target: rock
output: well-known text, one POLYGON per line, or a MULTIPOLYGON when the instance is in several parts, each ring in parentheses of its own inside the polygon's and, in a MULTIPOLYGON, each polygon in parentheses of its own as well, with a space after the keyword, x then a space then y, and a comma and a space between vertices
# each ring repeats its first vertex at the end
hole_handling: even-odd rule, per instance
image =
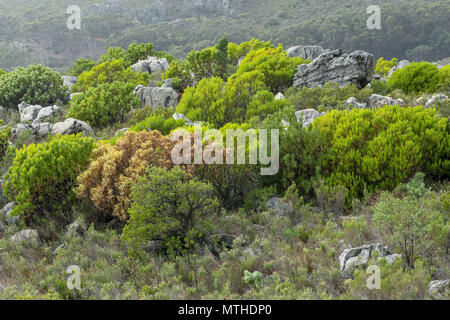
POLYGON ((345 103, 347 107, 348 110, 353 109, 363 109, 367 108, 367 105, 363 103, 361 103, 354 97, 350 97, 345 103))
POLYGON ((52 106, 41 108, 37 116, 33 122, 33 124, 36 124, 40 122, 48 119, 56 115, 60 110, 61 109, 57 106, 56 105, 52 106))
POLYGON ((309 64, 303 64, 299 65, 298 70, 294 77, 294 86, 301 88, 305 86, 311 88, 323 85, 331 81, 336 83, 341 87, 351 84, 355 85, 359 89, 361 89, 371 82, 375 64, 375 60, 373 55, 360 50, 347 54, 343 54, 341 49, 323 53, 309 64))
POLYGON ((66 237, 71 237, 84 238, 86 231, 86 230, 85 226, 81 223, 77 221, 75 221, 67 227, 66 233, 66 237))
POLYGON ((185 125, 192 126, 195 124, 183 114, 179 113, 174 113, 172 116, 173 119, 178 120, 185 120, 185 125))
POLYGON ((20 111, 20 114, 21 122, 28 122, 26 121, 32 122, 36 119, 42 107, 38 105, 28 105, 20 111))
POLYGON ((141 107, 149 106, 154 107, 175 107, 178 103, 178 93, 172 88, 147 87, 141 86, 143 85, 138 85, 134 92, 139 99, 141 107))
POLYGON ((38 141, 42 139, 44 139, 51 133, 53 129, 53 125, 52 124, 48 122, 43 122, 45 123, 39 123, 37 124, 33 123, 32 128, 33 132, 32 130, 33 141, 38 141))
POLYGON ((23 102, 19 104, 18 107, 19 113, 22 113, 24 109, 30 106, 30 105, 25 102, 23 102))
POLYGON ((167 58, 149 57, 145 60, 142 60, 131 66, 131 69, 136 72, 147 72, 151 74, 158 73, 163 73, 168 69, 169 65, 167 58))
POLYGON ((15 202, 10 202, 4 206, 0 211, 0 215, 1 213, 4 217, 4 220, 7 225, 16 225, 19 223, 20 219, 20 218, 15 216, 11 216, 12 211, 14 208, 16 204, 15 202))
POLYGON ((165 252, 165 247, 162 243, 162 241, 148 241, 146 245, 143 247, 144 251, 148 254, 154 254, 156 255, 161 254, 165 252))
POLYGON ((297 119, 297 122, 303 122, 303 126, 306 127, 313 123, 314 119, 315 119, 321 116, 323 114, 321 114, 317 111, 314 109, 304 109, 306 110, 302 110, 295 112, 295 115, 297 119))
POLYGON ((65 244, 63 243, 60 245, 53 251, 55 255, 58 254, 59 251, 63 249, 65 249, 65 244))
POLYGON ((328 51, 319 46, 293 46, 295 47, 291 47, 286 50, 287 54, 291 57, 300 57, 303 59, 308 59, 312 61, 317 58, 323 53, 328 51))
POLYGON ((285 99, 284 95, 280 92, 276 94, 278 95, 275 96, 275 100, 280 100, 285 99))
POLYGON ((449 97, 444 94, 436 94, 431 97, 433 98, 428 99, 428 100, 425 105, 427 107, 428 107, 438 102, 440 102, 444 100, 449 99, 447 98, 449 97))
POLYGON ((18 243, 19 242, 38 243, 40 242, 39 235, 37 231, 33 229, 27 229, 18 232, 11 237, 11 241, 18 243))
POLYGON ((401 255, 395 254, 390 253, 387 249, 387 247, 382 247, 379 243, 366 245, 360 247, 345 249, 339 257, 340 270, 343 274, 344 278, 349 279, 352 275, 352 268, 361 267, 366 267, 374 251, 378 251, 379 255, 378 260, 385 258, 388 262, 392 264, 396 259, 401 258, 401 255))
POLYGON ((399 103, 400 102, 392 98, 386 96, 382 96, 377 94, 373 94, 369 97, 368 106, 371 108, 379 108, 383 107, 387 105, 398 105, 399 103))
POLYGON ((18 123, 12 130, 12 139, 15 140, 16 140, 25 132, 33 129, 32 125, 28 124, 18 123))
POLYGON ((174 88, 173 85, 173 79, 169 78, 170 79, 166 79, 161 87, 162 88, 174 88))
POLYGON ((407 60, 401 60, 397 65, 389 70, 388 74, 388 78, 392 76, 392 75, 395 71, 403 68, 410 64, 411 62, 407 60))
POLYGON ((94 133, 92 128, 85 122, 77 119, 69 118, 63 122, 59 122, 53 125, 53 132, 56 136, 57 134, 68 135, 80 133, 84 135, 91 135, 94 133))
POLYGON ((292 201, 286 201, 280 198, 276 197, 269 197, 266 205, 267 209, 276 213, 277 215, 282 216, 288 216, 294 213, 294 207, 292 201))
POLYGON ((129 129, 130 128, 124 128, 119 130, 115 133, 115 137, 121 136, 126 133, 129 129))
POLYGON ((448 300, 448 296, 449 295, 445 296, 446 291, 450 291, 450 279, 448 280, 437 280, 430 282, 429 286, 428 287, 428 291, 430 298, 434 299, 438 299, 447 298, 448 300))
POLYGON ((68 87, 68 91, 71 91, 74 85, 78 82, 78 78, 73 76, 62 76, 63 80, 63 85, 68 87))
POLYGON ((423 96, 419 97, 416 101, 416 105, 423 105, 425 102, 425 98, 423 96))

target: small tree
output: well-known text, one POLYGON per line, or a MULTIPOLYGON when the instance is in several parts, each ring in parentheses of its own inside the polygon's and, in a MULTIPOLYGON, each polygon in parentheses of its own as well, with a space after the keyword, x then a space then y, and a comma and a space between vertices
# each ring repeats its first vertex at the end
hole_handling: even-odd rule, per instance
POLYGON ((195 245, 197 239, 202 237, 208 230, 208 217, 218 209, 218 200, 215 198, 213 188, 208 184, 189 178, 184 171, 179 168, 175 168, 169 171, 155 167, 150 167, 146 176, 141 178, 132 188, 132 204, 129 211, 130 219, 124 229, 122 238, 136 248, 140 246, 147 241, 157 239, 162 240, 168 247, 170 251, 186 250, 195 245))
POLYGON ((397 65, 397 61, 399 61, 395 58, 389 61, 390 60, 384 60, 383 56, 379 59, 378 60, 375 69, 375 73, 382 76, 387 76, 390 70, 397 65))

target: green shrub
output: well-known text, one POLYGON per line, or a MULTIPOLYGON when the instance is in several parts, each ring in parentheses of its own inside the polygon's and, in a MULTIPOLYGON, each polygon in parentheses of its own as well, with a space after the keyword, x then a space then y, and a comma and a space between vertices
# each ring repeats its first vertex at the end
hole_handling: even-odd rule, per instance
POLYGON ((0 70, 0 77, 6 74, 7 74, 7 72, 1 69, 0 70))
POLYGON ((156 112, 146 118, 129 129, 131 131, 135 131, 137 132, 145 130, 157 130, 164 135, 167 135, 173 130, 180 127, 184 127, 186 121, 182 119, 176 120, 170 115, 168 116, 163 113, 167 112, 162 111, 157 113, 156 112))
POLYGON ((162 168, 150 167, 146 176, 139 179, 137 183, 133 185, 131 194, 132 204, 129 210, 130 218, 123 231, 122 239, 131 244, 136 249, 149 240, 162 240, 171 251, 181 251, 189 249, 196 244, 198 238, 203 237, 208 230, 208 220, 218 209, 218 202, 214 195, 213 188, 208 184, 200 182, 195 179, 190 179, 179 167, 168 171, 162 168))
POLYGON ((298 110, 308 109, 312 108, 320 111, 319 112, 332 110, 333 109, 346 109, 345 103, 348 98, 355 97, 359 102, 367 103, 370 96, 373 92, 372 88, 367 87, 361 90, 360 90, 353 85, 348 85, 342 88, 341 88, 335 83, 329 82, 322 87, 308 88, 305 87, 301 89, 294 87, 289 88, 285 93, 285 97, 291 105, 292 104, 298 110))
POLYGON ((387 76, 390 70, 397 65, 398 60, 395 58, 389 61, 390 60, 384 60, 384 59, 382 56, 380 59, 379 58, 375 67, 375 73, 382 76, 387 76))
POLYGON ((115 82, 116 81, 124 82, 135 88, 138 84, 147 85, 149 80, 150 75, 147 73, 137 73, 131 70, 123 59, 116 59, 114 60, 105 62, 98 65, 91 69, 90 71, 84 72, 79 76, 79 79, 73 89, 74 92, 82 92, 87 90, 90 88, 94 88, 102 84, 115 82))
POLYGON ((97 87, 88 89, 80 95, 75 96, 68 112, 68 116, 88 122, 92 127, 104 127, 119 121, 123 122, 126 114, 130 111, 132 107, 137 107, 139 103, 137 97, 133 94, 134 84, 116 81, 112 83, 106 83, 102 84, 97 87))
POLYGON ((244 42, 238 45, 234 43, 228 43, 228 56, 229 60, 232 65, 237 65, 240 59, 243 58, 251 51, 262 49, 269 49, 274 47, 269 41, 265 42, 258 39, 252 38, 250 41, 244 42))
POLYGON ((396 106, 389 106, 374 110, 355 109, 350 111, 333 111, 315 120, 312 127, 318 129, 326 142, 324 147, 326 153, 320 162, 322 167, 322 173, 328 185, 343 185, 348 189, 347 200, 354 197, 361 197, 365 187, 371 193, 380 190, 392 190, 398 184, 409 178, 417 171, 422 171, 435 177, 440 178, 448 177, 450 170, 450 149, 447 119, 439 118, 434 110, 421 107, 407 108, 396 106))
POLYGON ((406 93, 436 92, 438 81, 438 69, 436 65, 426 62, 413 62, 407 66, 394 72, 388 80, 388 86, 390 90, 400 89, 406 93))
POLYGON ((86 167, 93 151, 93 142, 91 138, 86 138, 79 135, 59 136, 45 144, 32 144, 17 151, 15 158, 5 177, 4 192, 9 198, 17 203, 13 211, 13 215, 22 216, 27 226, 44 225, 51 222, 62 224, 71 222, 71 215, 70 211, 74 198, 73 188, 77 177, 86 167))
POLYGON ((25 68, 20 67, 13 71, 8 73, 0 78, 0 105, 10 108, 16 108, 21 102, 25 102, 31 104, 48 105, 56 102, 56 100, 63 97, 67 89, 63 85, 63 80, 60 74, 47 67, 40 65, 31 65, 25 68))
POLYGON ((450 65, 448 65, 441 68, 438 73, 438 89, 442 91, 450 91, 450 65))
POLYGON ((93 61, 88 59, 78 59, 75 63, 71 68, 70 73, 70 75, 78 77, 78 76, 84 72, 89 71, 97 64, 93 61))
MULTIPOLYGON (((3 162, 4 158, 8 151, 9 145, 9 139, 11 136, 12 132, 11 128, 7 127, 0 129, 0 164, 3 162)), ((3 122, 4 121, 0 119, 0 126, 3 122)))
POLYGON ((381 196, 380 200, 374 208, 373 222, 390 246, 400 251, 406 265, 410 269, 414 269, 416 259, 419 257, 424 258, 429 258, 438 253, 439 247, 444 248, 450 229, 450 224, 445 222, 443 214, 435 209, 433 203, 433 198, 426 196, 419 198, 409 195, 403 198, 397 198, 390 193, 384 192, 381 196))
POLYGON ((144 60, 151 56, 155 56, 161 58, 166 58, 170 64, 174 60, 173 55, 167 54, 163 51, 155 51, 153 43, 132 43, 128 46, 127 53, 127 57, 131 64, 135 64, 140 60, 144 60))
POLYGON ((125 63, 126 67, 127 67, 131 65, 131 61, 129 61, 127 53, 123 48, 119 47, 109 47, 107 51, 108 52, 104 54, 100 57, 99 64, 101 64, 107 62, 111 62, 115 60, 123 60, 125 63))

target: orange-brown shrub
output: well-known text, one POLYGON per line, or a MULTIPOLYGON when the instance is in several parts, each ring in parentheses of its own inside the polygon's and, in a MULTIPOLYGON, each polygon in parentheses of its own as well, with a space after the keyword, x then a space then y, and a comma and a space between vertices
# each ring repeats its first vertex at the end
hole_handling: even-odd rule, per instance
POLYGON ((137 181, 138 178, 144 175, 149 166, 156 166, 168 169, 173 167, 173 163, 171 159, 171 154, 174 144, 169 137, 166 137, 157 131, 143 131, 141 132, 128 132, 116 141, 115 145, 106 144, 102 144, 94 150, 93 160, 87 170, 79 176, 78 181, 79 186, 77 192, 78 197, 89 197, 95 207, 106 214, 110 214, 124 221, 129 217, 127 212, 130 205, 130 201, 131 183, 137 181))

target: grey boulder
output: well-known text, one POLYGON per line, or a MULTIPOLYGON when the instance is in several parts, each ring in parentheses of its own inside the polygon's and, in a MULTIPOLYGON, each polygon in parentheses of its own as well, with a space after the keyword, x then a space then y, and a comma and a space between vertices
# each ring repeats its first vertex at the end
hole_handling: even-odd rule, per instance
POLYGON ((404 103, 402 99, 394 99, 390 97, 380 95, 376 94, 372 94, 369 98, 368 105, 371 108, 379 108, 383 107, 387 105, 399 105, 403 107, 404 103))
POLYGON ((287 54, 291 57, 300 57, 305 60, 308 59, 312 61, 318 57, 323 53, 328 51, 319 46, 300 46, 302 45, 298 46, 291 47, 286 50, 287 54))
POLYGON ((81 133, 88 136, 93 134, 93 129, 85 122, 77 119, 69 118, 63 122, 59 122, 53 125, 53 132, 56 136, 58 134, 67 135, 81 133))
MULTIPOLYGON (((440 299, 445 298, 446 291, 448 292, 446 293, 450 293, 450 280, 436 280, 429 283, 428 290, 429 296, 433 299, 440 299)), ((448 295, 447 294, 447 299, 448 297, 448 295)))
POLYGON ((37 231, 33 229, 27 229, 18 232, 11 237, 11 241, 18 243, 20 242, 35 243, 39 243, 40 241, 39 235, 37 231))
POLYGON ((42 108, 39 111, 36 118, 34 119, 33 124, 38 123, 42 121, 46 120, 56 115, 60 110, 60 109, 58 106, 54 105, 55 106, 50 106, 42 108))
POLYGON ((309 64, 302 64, 298 66, 298 70, 294 77, 294 86, 299 88, 306 87, 311 88, 324 85, 329 82, 337 83, 341 87, 352 84, 356 86, 359 90, 370 84, 374 70, 375 60, 372 54, 359 50, 348 54, 342 53, 341 49, 323 53, 309 64))
POLYGON ((444 94, 435 94, 429 99, 428 100, 425 105, 426 106, 428 107, 435 104, 435 103, 443 101, 449 99, 447 98, 449 97, 444 94))
POLYGON ((288 216, 294 213, 294 207, 292 201, 287 201, 283 199, 276 197, 273 196, 268 198, 266 205, 267 209, 276 213, 277 215, 282 216, 288 216))
POLYGON ((178 103, 178 93, 174 89, 169 87, 165 88, 153 87, 146 87, 138 84, 134 92, 138 98, 140 102, 141 107, 149 106, 154 107, 175 107, 178 103))
POLYGON ((162 73, 166 71, 168 69, 169 65, 167 58, 149 57, 146 60, 142 60, 131 66, 131 69, 136 72, 147 72, 151 74, 158 73, 162 73))
POLYGON ((304 109, 306 110, 302 110, 295 112, 295 114, 298 123, 303 123, 303 126, 306 127, 312 124, 315 119, 325 114, 326 113, 320 113, 314 109, 304 109))
POLYGON ((349 97, 351 98, 347 99, 345 103, 347 107, 347 109, 363 109, 367 108, 367 105, 358 101, 355 97, 349 97))

